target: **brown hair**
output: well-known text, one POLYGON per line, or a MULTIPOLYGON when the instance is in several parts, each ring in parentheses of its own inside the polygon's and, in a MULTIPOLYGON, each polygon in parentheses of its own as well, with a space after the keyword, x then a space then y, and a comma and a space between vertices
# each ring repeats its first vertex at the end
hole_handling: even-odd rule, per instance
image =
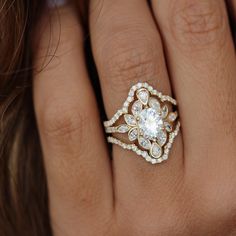
MULTIPOLYGON (((0 0, 0 103, 0 236, 48 236, 52 235, 48 205, 48 197, 47 186, 40 143, 33 106, 32 86, 33 64, 32 42, 37 30, 37 26, 43 13, 46 12, 46 0, 0 0)), ((78 12, 78 16, 85 30, 85 35, 87 35, 87 21, 88 1, 83 1, 71 0, 78 12)))
POLYGON ((30 0, 0 0, 0 107, 0 192, 0 236, 21 236, 52 235, 49 221, 47 191, 46 181, 42 158, 40 144, 35 119, 32 98, 32 68, 31 39, 33 27, 39 19, 43 10, 44 1, 30 0))
MULTIPOLYGON (((32 52, 31 48, 33 31, 43 12, 45 3, 45 0, 0 0, 0 236, 48 236, 52 235, 48 206, 48 200, 46 180, 39 138, 34 113, 32 95, 32 52)), ((86 16, 88 8, 88 1, 82 1, 76 0, 74 3, 81 17, 80 19, 85 29, 85 37, 87 34, 87 21, 86 16)), ((93 65, 91 58, 87 58, 89 66, 93 65)), ((90 47, 86 54, 91 56, 90 47)), ((94 69, 93 67, 88 71, 96 71, 94 69)), ((95 88, 99 87, 94 84, 95 88)))

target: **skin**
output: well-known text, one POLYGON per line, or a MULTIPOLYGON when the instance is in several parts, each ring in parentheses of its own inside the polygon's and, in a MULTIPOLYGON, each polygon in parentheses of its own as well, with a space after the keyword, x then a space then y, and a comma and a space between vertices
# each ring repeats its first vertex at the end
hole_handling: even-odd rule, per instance
POLYGON ((34 84, 34 103, 43 152, 48 183, 51 220, 55 236, 102 236, 106 235, 119 236, 124 235, 133 236, 236 235, 236 121, 236 63, 235 50, 230 29, 224 0, 167 0, 151 1, 151 7, 143 0, 91 0, 89 19, 93 55, 98 70, 105 110, 109 118, 119 109, 127 95, 129 88, 138 81, 146 81, 165 94, 174 95, 178 102, 182 126, 181 131, 174 144, 168 161, 159 165, 151 165, 130 152, 113 145, 112 162, 109 157, 107 146, 98 112, 99 108, 86 70, 83 46, 84 33, 75 10, 70 5, 52 11, 49 25, 47 15, 42 21, 35 54, 35 68, 47 65, 40 73, 35 73, 34 84), (44 56, 53 52, 57 55, 50 60, 44 56), (61 38, 58 45, 58 34, 61 38), (58 19, 60 15, 60 26, 58 19))

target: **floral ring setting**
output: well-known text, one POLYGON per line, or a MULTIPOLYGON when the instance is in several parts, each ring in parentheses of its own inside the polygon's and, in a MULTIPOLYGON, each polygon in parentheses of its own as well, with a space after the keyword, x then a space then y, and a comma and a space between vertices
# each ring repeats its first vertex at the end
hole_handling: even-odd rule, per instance
POLYGON ((108 142, 114 144, 118 145, 123 148, 134 152, 138 155, 142 157, 147 161, 153 164, 160 163, 167 160, 175 138, 178 134, 180 129, 180 123, 178 119, 178 111, 173 109, 177 107, 177 101, 170 96, 164 95, 145 82, 146 83, 138 83, 132 86, 128 94, 128 96, 121 109, 118 110, 110 120, 104 122, 105 132, 109 135, 107 138, 108 142), (118 138, 114 135, 120 136, 118 138), (123 137, 120 137, 121 133, 123 137))

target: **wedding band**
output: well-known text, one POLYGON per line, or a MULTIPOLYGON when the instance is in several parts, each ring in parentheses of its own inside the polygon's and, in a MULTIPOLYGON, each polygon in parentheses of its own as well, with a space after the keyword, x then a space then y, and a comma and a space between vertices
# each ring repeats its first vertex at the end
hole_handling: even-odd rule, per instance
POLYGON ((128 96, 121 109, 118 110, 110 120, 104 122, 105 131, 108 135, 107 140, 110 143, 118 145, 123 148, 134 152, 138 155, 142 157, 147 161, 153 164, 161 163, 165 160, 167 160, 175 138, 178 134, 180 129, 180 122, 178 118, 177 105, 176 100, 169 96, 163 94, 155 89, 147 83, 137 83, 131 87, 128 96), (116 138, 114 135, 120 136, 116 138))

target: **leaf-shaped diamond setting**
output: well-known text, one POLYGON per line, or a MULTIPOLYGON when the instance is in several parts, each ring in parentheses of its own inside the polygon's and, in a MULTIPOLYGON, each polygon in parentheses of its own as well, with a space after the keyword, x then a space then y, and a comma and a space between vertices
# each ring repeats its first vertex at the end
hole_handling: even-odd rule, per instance
POLYGON ((129 131, 129 126, 125 124, 122 124, 117 127, 117 131, 120 133, 125 133, 129 131))
POLYGON ((141 102, 138 100, 134 102, 131 109, 133 115, 136 116, 142 111, 142 106, 143 106, 141 102))
POLYGON ((160 130, 157 134, 157 142, 161 147, 166 143, 167 139, 167 134, 164 130, 160 130))
POLYGON ((125 133, 129 131, 129 126, 125 124, 121 124, 121 125, 117 127, 117 131, 120 133, 125 133))
POLYGON ((136 120, 134 116, 129 114, 125 114, 124 117, 126 123, 130 126, 135 126, 137 124, 136 120))
POLYGON ((167 105, 164 105, 162 108, 162 118, 166 118, 168 114, 168 109, 167 105))
POLYGON ((140 100, 142 104, 147 105, 149 98, 149 93, 147 89, 141 88, 143 89, 139 89, 136 94, 138 99, 140 100))
POLYGON ((130 141, 135 141, 137 139, 138 135, 138 129, 137 128, 134 128, 130 129, 130 130, 128 134, 128 137, 130 141))
POLYGON ((160 158, 162 154, 162 148, 156 143, 154 141, 151 147, 150 153, 152 157, 156 158, 160 158))
POLYGON ((138 141, 141 147, 147 150, 149 150, 151 148, 151 144, 150 140, 147 139, 141 136, 139 136, 138 141))
POLYGON ((164 122, 165 130, 166 128, 167 132, 171 132, 172 130, 172 125, 168 122, 164 122))

